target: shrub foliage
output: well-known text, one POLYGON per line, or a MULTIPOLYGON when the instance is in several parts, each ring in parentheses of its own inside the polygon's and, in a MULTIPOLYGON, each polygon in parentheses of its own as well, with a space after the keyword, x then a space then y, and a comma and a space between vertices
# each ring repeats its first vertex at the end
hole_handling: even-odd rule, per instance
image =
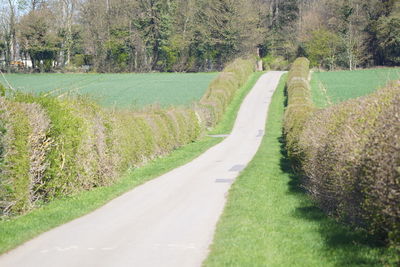
POLYGON ((213 81, 204 97, 191 108, 175 107, 164 109, 154 106, 139 110, 129 110, 119 111, 102 108, 85 97, 55 97, 43 95, 39 96, 17 93, 7 97, 0 95, 0 217, 16 215, 26 213, 39 203, 73 194, 96 187, 109 185, 116 181, 121 174, 128 169, 137 167, 157 157, 164 155, 172 150, 197 139, 207 127, 213 126, 218 122, 235 93, 247 80, 254 70, 252 60, 239 59, 228 65, 220 75, 213 81))
POLYGON ((311 100, 308 79, 308 61, 302 57, 294 63, 290 72, 287 85, 288 105, 286 110, 284 131, 286 138, 288 154, 294 161, 296 166, 303 176, 303 185, 323 210, 341 220, 356 226, 362 227, 380 239, 391 243, 393 247, 399 249, 400 243, 400 83, 396 82, 368 96, 350 100, 324 109, 315 109, 311 100))
POLYGON ((311 92, 309 82, 309 61, 305 58, 298 58, 293 64, 289 73, 286 87, 286 91, 288 98, 287 107, 285 112, 284 127, 284 134, 286 138, 288 154, 297 164, 302 160, 303 155, 303 151, 300 147, 299 140, 300 135, 303 130, 305 122, 315 109, 311 99, 311 92))

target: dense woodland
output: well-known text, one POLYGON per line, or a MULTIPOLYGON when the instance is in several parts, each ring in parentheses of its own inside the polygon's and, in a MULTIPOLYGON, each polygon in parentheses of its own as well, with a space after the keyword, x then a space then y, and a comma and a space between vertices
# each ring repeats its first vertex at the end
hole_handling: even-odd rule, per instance
POLYGON ((221 69, 225 63, 240 55, 260 55, 269 64, 290 62, 298 56, 308 56, 313 66, 328 69, 346 68, 350 69, 380 65, 400 65, 400 1, 394 0, 0 0, 0 67, 7 71, 76 71, 86 69, 101 72, 193 71, 207 71, 221 69), (26 64, 27 60, 33 63, 29 69, 26 64))

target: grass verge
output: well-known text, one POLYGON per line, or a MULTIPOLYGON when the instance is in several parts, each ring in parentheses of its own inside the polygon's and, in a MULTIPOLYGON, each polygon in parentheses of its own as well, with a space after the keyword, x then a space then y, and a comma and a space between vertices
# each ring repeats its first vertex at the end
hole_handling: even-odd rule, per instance
MULTIPOLYGON (((0 254, 5 252, 48 230, 91 212, 113 199, 141 184, 165 173, 192 160, 224 139, 205 137, 200 140, 180 148, 174 151, 168 156, 154 160, 143 167, 129 171, 116 183, 107 187, 99 187, 93 190, 83 192, 73 196, 55 200, 25 215, 8 220, 4 220, 0 221, 0 254)), ((241 103, 258 79, 264 73, 254 73, 246 84, 237 91, 222 120, 213 132, 215 133, 224 132, 230 132, 232 128, 241 103)))
POLYGON ((285 78, 282 79, 272 99, 266 126, 267 131, 259 150, 254 158, 248 166, 241 174, 231 188, 227 204, 218 225, 209 256, 203 266, 354 266, 382 266, 382 262, 390 253, 384 248, 374 244, 367 239, 364 234, 341 225, 329 218, 309 200, 299 185, 298 177, 291 172, 291 165, 285 154, 282 133, 282 128, 284 108, 284 92, 285 78))

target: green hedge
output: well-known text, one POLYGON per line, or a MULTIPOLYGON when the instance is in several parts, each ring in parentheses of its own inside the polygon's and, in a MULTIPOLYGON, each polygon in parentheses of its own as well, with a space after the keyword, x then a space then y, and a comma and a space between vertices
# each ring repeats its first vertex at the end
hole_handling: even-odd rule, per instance
POLYGON ((305 58, 299 58, 294 62, 288 75, 288 78, 286 86, 286 90, 288 102, 284 117, 284 134, 287 144, 288 154, 297 166, 303 159, 303 149, 300 147, 299 140, 300 135, 303 130, 305 123, 315 109, 315 108, 312 102, 311 93, 309 82, 309 61, 305 58))
POLYGON ((0 104, 1 119, 4 129, 2 133, 2 154, 1 187, 0 194, 1 200, 0 205, 3 210, 12 214, 16 213, 23 212, 29 209, 31 202, 30 198, 31 192, 31 186, 29 177, 30 171, 30 152, 29 147, 26 141, 31 133, 32 130, 27 117, 26 106, 18 103, 9 102, 2 98, 0 104))
POLYGON ((304 177, 303 185, 323 210, 341 220, 356 226, 365 228, 371 234, 384 241, 388 242, 400 252, 400 98, 400 85, 398 81, 368 96, 350 100, 328 108, 316 110, 311 101, 308 80, 308 61, 304 59, 298 59, 293 65, 287 85, 288 104, 285 116, 285 133, 288 153, 304 177))
POLYGON ((198 104, 197 111, 206 127, 213 127, 219 122, 228 105, 231 101, 235 93, 241 86, 245 84, 249 77, 254 71, 254 62, 251 60, 237 59, 226 67, 212 82, 207 91, 198 104))
POLYGON ((400 84, 387 88, 395 94, 388 107, 380 113, 372 133, 370 134, 362 152, 363 156, 360 165, 360 174, 364 178, 360 185, 365 196, 363 200, 363 210, 367 211, 364 215, 374 233, 381 234, 388 234, 388 238, 400 257, 400 84))
POLYGON ((289 62, 282 57, 280 56, 274 57, 276 56, 269 55, 263 58, 262 57, 263 69, 266 70, 288 70, 290 66, 289 62))
POLYGON ((29 94, 15 93, 7 97, 0 97, 0 217, 24 214, 42 202, 47 202, 53 199, 75 194, 81 191, 112 184, 127 169, 140 166, 153 159, 164 155, 181 146, 194 141, 202 134, 207 127, 213 126, 218 122, 235 93, 247 80, 254 70, 252 60, 236 60, 223 71, 211 84, 203 98, 191 108, 173 107, 165 110, 154 106, 138 111, 129 110, 121 111, 103 109, 85 97, 54 97, 43 95, 37 96, 29 94))

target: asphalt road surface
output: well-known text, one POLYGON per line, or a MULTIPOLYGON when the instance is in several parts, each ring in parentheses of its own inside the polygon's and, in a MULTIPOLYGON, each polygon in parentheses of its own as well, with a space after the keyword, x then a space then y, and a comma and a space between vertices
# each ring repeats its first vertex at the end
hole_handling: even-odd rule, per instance
POLYGON ((0 257, 0 267, 72 267, 77 266, 92 267, 110 266, 165 267, 169 266, 174 267, 200 266, 202 262, 207 256, 218 219, 222 212, 226 201, 226 196, 232 182, 253 157, 257 150, 264 134, 268 107, 273 93, 283 72, 269 72, 261 77, 242 104, 232 133, 221 142, 191 162, 153 180, 113 200, 98 210, 47 232, 0 257))

